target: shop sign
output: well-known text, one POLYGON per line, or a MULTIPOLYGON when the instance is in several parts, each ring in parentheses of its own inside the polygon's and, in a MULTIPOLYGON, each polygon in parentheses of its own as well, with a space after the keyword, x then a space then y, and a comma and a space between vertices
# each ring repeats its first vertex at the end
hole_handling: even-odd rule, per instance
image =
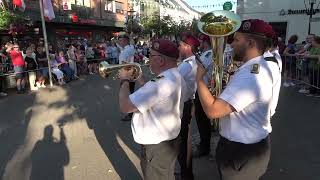
POLYGON ((74 24, 75 23, 79 22, 79 19, 77 15, 71 15, 71 20, 74 24))
MULTIPOLYGON (((312 10, 308 9, 290 9, 286 10, 282 9, 279 14, 282 16, 286 15, 290 15, 303 14, 310 14, 310 11, 312 10)), ((313 9, 313 14, 320 13, 320 9, 313 9)))
POLYGON ((225 2, 223 5, 223 10, 230 11, 232 8, 232 3, 230 2, 225 2))

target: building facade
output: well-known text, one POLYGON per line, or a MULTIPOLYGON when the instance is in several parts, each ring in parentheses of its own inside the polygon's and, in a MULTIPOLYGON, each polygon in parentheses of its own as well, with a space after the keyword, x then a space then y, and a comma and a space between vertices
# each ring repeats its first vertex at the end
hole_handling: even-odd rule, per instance
MULTIPOLYGON (((46 23, 49 41, 54 41, 62 39, 66 40, 79 39, 85 39, 95 41, 103 40, 114 33, 114 32, 123 31, 124 28, 125 16, 128 10, 128 0, 56 0, 52 0, 55 17, 54 19, 46 23)), ((31 0, 27 2, 26 10, 24 11, 24 15, 31 18, 34 23, 35 27, 37 27, 41 30, 41 20, 39 2, 38 0, 31 0)))
POLYGON ((186 3, 182 0, 141 0, 137 1, 133 1, 132 4, 133 9, 136 15, 136 16, 145 17, 151 16, 155 14, 155 12, 158 16, 162 17, 167 16, 171 16, 175 22, 179 23, 182 21, 181 20, 190 22, 194 19, 198 19, 201 17, 200 13, 192 8, 186 3))
MULTIPOLYGON (((305 37, 308 35, 309 21, 310 3, 313 0, 263 0, 238 0, 238 6, 237 11, 243 20, 244 19, 254 18, 263 20, 269 22, 280 35, 287 40, 291 35, 296 34, 300 37, 299 38, 298 42, 305 41, 305 37)), ((311 23, 310 33, 320 35, 320 5, 319 7, 320 0, 315 0, 313 20, 312 18, 311 23)))

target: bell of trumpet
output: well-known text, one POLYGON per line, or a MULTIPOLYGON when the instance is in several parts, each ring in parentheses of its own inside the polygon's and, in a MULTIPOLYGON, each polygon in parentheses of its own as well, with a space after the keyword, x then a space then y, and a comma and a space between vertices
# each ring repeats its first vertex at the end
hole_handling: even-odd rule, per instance
MULTIPOLYGON (((100 76, 104 78, 108 78, 111 74, 118 71, 123 68, 128 70, 133 69, 133 76, 132 81, 134 81, 140 78, 142 74, 141 65, 137 63, 133 63, 121 64, 111 65, 108 63, 104 61, 99 64, 99 72, 100 76)), ((117 79, 118 78, 117 75, 113 77, 113 79, 117 79)))

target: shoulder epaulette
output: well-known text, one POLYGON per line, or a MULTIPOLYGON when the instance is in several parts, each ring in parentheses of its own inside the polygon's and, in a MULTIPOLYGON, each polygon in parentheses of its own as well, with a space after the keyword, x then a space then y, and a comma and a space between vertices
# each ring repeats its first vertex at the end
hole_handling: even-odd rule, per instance
POLYGON ((274 62, 278 64, 278 63, 277 59, 273 56, 274 57, 266 57, 264 58, 267 62, 268 61, 274 62))
POLYGON ((160 79, 164 77, 163 75, 160 75, 150 80, 153 82, 155 82, 160 79))
POLYGON ((258 64, 253 64, 251 67, 251 73, 258 74, 259 74, 260 69, 260 65, 258 64))

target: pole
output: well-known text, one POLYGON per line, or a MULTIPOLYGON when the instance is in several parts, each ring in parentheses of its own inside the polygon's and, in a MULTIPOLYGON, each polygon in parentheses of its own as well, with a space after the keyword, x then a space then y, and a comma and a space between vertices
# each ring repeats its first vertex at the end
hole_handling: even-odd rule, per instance
POLYGON ((44 41, 45 48, 47 60, 48 62, 48 67, 49 75, 50 87, 53 87, 52 78, 51 68, 50 63, 50 59, 48 47, 47 35, 45 21, 44 17, 43 0, 39 0, 40 6, 41 18, 42 26, 44 41))
POLYGON ((308 34, 312 33, 311 32, 311 21, 313 14, 313 8, 315 3, 314 0, 312 0, 311 3, 311 7, 309 13, 309 19, 308 34))

